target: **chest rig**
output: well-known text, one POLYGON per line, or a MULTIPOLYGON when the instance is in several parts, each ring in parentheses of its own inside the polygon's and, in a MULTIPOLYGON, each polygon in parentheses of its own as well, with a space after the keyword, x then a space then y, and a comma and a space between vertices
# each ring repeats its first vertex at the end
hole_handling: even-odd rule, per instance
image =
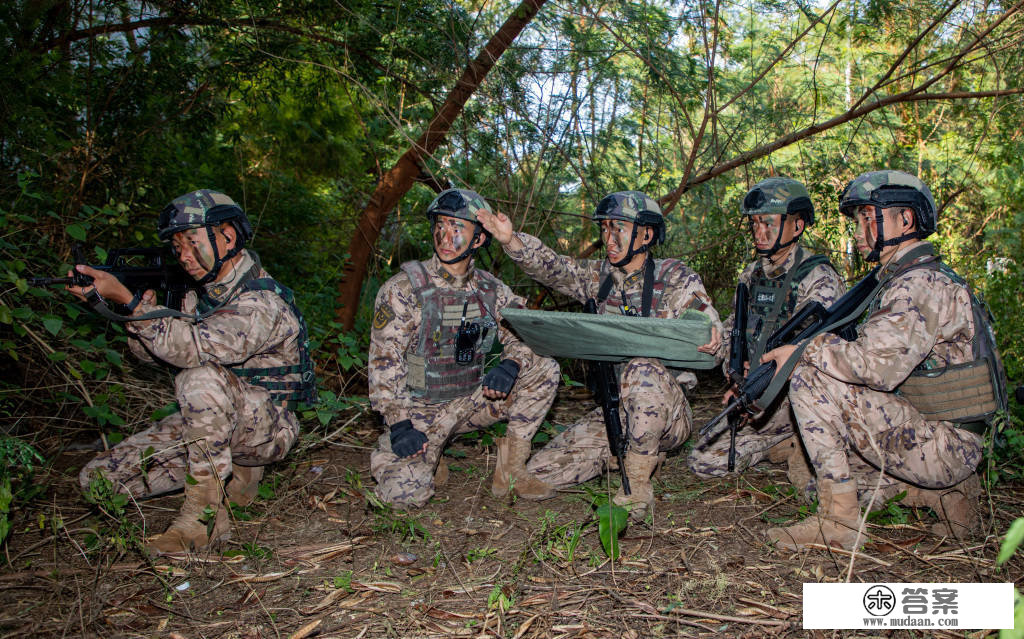
POLYGON ((626 291, 621 289, 616 296, 610 296, 614 281, 611 275, 611 267, 606 260, 602 265, 600 274, 601 280, 596 300, 598 314, 617 314, 647 317, 654 315, 657 311, 664 294, 665 285, 668 275, 682 267, 682 263, 673 259, 649 259, 644 262, 641 290, 626 291))
POLYGON ((786 321, 791 317, 797 306, 797 293, 802 280, 817 266, 830 263, 825 255, 812 255, 804 259, 804 251, 799 245, 796 249, 795 264, 782 278, 771 279, 765 273, 760 263, 755 269, 750 284, 750 299, 748 307, 746 333, 747 357, 753 368, 759 362, 768 338, 786 321))
MULTIPOLYGON (((973 292, 966 281, 936 256, 929 244, 926 250, 908 253, 899 262, 894 277, 916 269, 937 270, 967 292, 970 300, 974 330, 972 341, 972 361, 958 364, 949 364, 932 353, 914 369, 910 375, 896 390, 928 421, 951 421, 959 427, 982 435, 997 412, 1007 410, 1008 400, 1004 370, 998 352, 992 327, 992 317, 986 305, 973 292)), ((869 308, 868 316, 879 310, 882 301, 879 293, 869 308)))
MULTIPOLYGON (((295 410, 300 403, 313 405, 318 401, 314 365, 310 354, 308 332, 302 313, 295 303, 293 291, 270 277, 259 278, 262 269, 258 255, 249 251, 254 263, 228 295, 228 300, 233 299, 235 291, 271 291, 284 301, 296 318, 299 328, 297 343, 299 359, 297 364, 261 367, 253 366, 230 368, 233 373, 253 385, 267 389, 274 402, 286 402, 289 409, 295 410)), ((224 307, 226 302, 219 302, 210 296, 204 288, 199 297, 195 311, 201 316, 211 314, 224 307)), ((262 357, 258 354, 250 358, 249 362, 259 362, 262 357)))
MULTIPOLYGON (((303 315, 295 303, 293 291, 269 277, 258 278, 261 269, 257 258, 253 268, 243 276, 243 280, 237 286, 237 291, 271 291, 284 301, 296 318, 299 328, 297 339, 299 362, 291 365, 256 367, 252 366, 231 368, 232 372, 249 383, 267 389, 274 402, 287 402, 288 407, 293 410, 297 408, 299 403, 312 404, 316 403, 317 397, 314 364, 310 355, 308 333, 303 315)), ((204 292, 198 302, 197 308, 198 312, 208 312, 218 307, 217 303, 204 292)), ((258 362, 261 356, 258 354, 249 360, 258 362)))
POLYGON ((413 395, 432 403, 449 401, 472 393, 482 380, 485 360, 497 334, 495 314, 498 280, 485 271, 475 270, 470 280, 475 282, 476 289, 454 289, 435 286, 422 262, 413 261, 402 264, 401 268, 408 276, 422 314, 417 343, 406 352, 407 374, 407 386, 413 395), (480 327, 470 363, 462 364, 456 361, 456 342, 464 316, 466 324, 474 322, 480 327))

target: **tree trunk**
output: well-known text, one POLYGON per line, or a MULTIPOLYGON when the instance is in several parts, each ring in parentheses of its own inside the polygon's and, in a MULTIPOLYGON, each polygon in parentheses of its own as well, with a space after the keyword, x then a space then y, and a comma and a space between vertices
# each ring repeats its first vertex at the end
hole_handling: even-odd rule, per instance
POLYGON ((466 68, 421 136, 381 178, 362 213, 349 245, 349 258, 344 268, 339 287, 337 318, 346 331, 353 328, 359 301, 370 258, 384 223, 399 201, 412 186, 416 177, 421 173, 421 157, 432 154, 445 139, 454 120, 462 111, 465 104, 503 53, 538 12, 547 0, 523 0, 475 58, 466 68))

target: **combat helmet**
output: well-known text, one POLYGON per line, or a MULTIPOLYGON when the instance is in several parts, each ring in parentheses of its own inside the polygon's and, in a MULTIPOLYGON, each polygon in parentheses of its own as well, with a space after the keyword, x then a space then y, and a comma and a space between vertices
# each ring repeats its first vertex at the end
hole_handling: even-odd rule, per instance
POLYGON ((865 258, 869 261, 879 261, 882 248, 886 246, 897 245, 909 239, 924 239, 934 233, 937 223, 937 208, 933 197, 928 187, 917 177, 905 172, 894 170, 883 170, 862 174, 849 183, 840 196, 839 208, 841 213, 852 218, 857 207, 867 205, 874 207, 877 226, 877 238, 871 253, 865 258), (905 207, 913 211, 916 229, 913 233, 890 239, 885 238, 883 223, 882 208, 905 207))
POLYGON ((177 233, 187 230, 205 227, 214 253, 214 265, 198 283, 205 284, 217 276, 225 260, 237 255, 253 235, 253 230, 243 210, 228 195, 208 189, 201 189, 186 194, 174 199, 161 211, 158 221, 158 238, 167 243, 177 233), (235 245, 224 256, 219 255, 213 229, 224 223, 230 223, 236 231, 235 245))
POLYGON ((612 265, 617 267, 626 264, 636 255, 647 251, 650 246, 664 243, 666 235, 666 224, 660 207, 654 199, 639 191, 620 191, 605 196, 598 204, 592 217, 594 221, 599 223, 603 220, 620 220, 632 222, 634 226, 629 248, 625 257, 612 265), (632 246, 635 239, 637 229, 640 225, 654 228, 654 237, 652 241, 636 249, 632 246))
MULTIPOLYGON (((786 216, 798 216, 803 220, 805 228, 813 225, 815 220, 813 203, 805 186, 799 181, 786 177, 773 177, 760 181, 751 188, 742 201, 742 213, 747 216, 760 215, 783 215, 783 224, 786 216)), ((781 242, 781 228, 773 246, 767 249, 756 249, 757 253, 764 255, 773 255, 782 249, 798 241, 802 231, 785 244, 781 242)))
POLYGON ((437 216, 441 215, 466 220, 474 223, 474 233, 468 249, 458 256, 450 260, 444 260, 437 256, 442 262, 450 264, 459 262, 475 253, 480 248, 486 248, 490 243, 491 235, 482 225, 477 218, 477 212, 483 210, 488 213, 494 213, 485 199, 473 190, 452 188, 443 191, 429 204, 426 210, 426 215, 432 225, 435 221, 437 216), (474 248, 477 239, 482 232, 485 236, 485 240, 481 247, 474 248))

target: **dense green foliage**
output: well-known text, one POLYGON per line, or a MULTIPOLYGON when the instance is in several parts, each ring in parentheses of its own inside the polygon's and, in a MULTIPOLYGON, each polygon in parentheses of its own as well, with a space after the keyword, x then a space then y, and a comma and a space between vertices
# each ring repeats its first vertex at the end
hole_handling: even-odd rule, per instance
MULTIPOLYGON (((466 65, 514 5, 417 1, 190 2, 13 0, 0 8, 0 408, 4 434, 21 436, 49 455, 83 434, 135 428, 149 416, 121 383, 128 374, 123 331, 83 312, 64 292, 28 286, 28 276, 63 274, 76 241, 96 260, 113 246, 154 244, 155 213, 171 198, 192 188, 219 187, 244 204, 257 229, 254 246, 271 272, 296 290, 311 326, 330 404, 320 421, 361 387, 370 306, 377 287, 405 260, 430 254, 428 231, 422 212, 434 191, 417 185, 393 212, 369 271, 356 331, 345 335, 331 320, 349 236, 378 179, 419 135, 466 65)), ((734 277, 750 254, 737 202, 750 184, 774 172, 804 180, 818 207, 819 222, 809 233, 813 246, 829 252, 851 280, 865 269, 851 250, 835 201, 844 184, 860 172, 888 166, 917 173, 931 186, 942 209, 937 245, 990 302, 1010 380, 1024 380, 1024 333, 1020 321, 1024 251, 1024 143, 1020 136, 1021 18, 1014 10, 982 2, 859 0, 813 8, 798 2, 686 3, 668 1, 547 4, 479 87, 439 151, 424 162, 424 173, 478 190, 527 230, 566 253, 579 253, 597 237, 586 215, 608 191, 637 188, 661 198, 669 212, 669 241, 660 254, 681 256, 697 270, 722 309, 729 298, 734 277)), ((493 247, 483 260, 525 295, 537 289, 493 247)))

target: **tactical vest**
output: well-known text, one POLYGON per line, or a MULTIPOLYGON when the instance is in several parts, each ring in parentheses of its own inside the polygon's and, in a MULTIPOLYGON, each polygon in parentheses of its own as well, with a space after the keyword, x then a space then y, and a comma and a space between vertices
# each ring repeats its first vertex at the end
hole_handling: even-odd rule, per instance
MULTIPOLYGON (((973 292, 965 280, 933 254, 924 258, 917 256, 898 266, 894 277, 916 269, 937 270, 968 293, 971 305, 974 334, 972 338, 972 361, 950 365, 932 355, 919 364, 896 390, 927 420, 952 422, 965 429, 983 435, 986 425, 990 424, 996 413, 1007 409, 1008 401, 1003 367, 998 352, 992 327, 992 317, 984 303, 973 292)), ((869 307, 868 316, 877 311, 881 303, 880 293, 869 307)))
MULTIPOLYGON (((598 305, 597 309, 599 314, 617 314, 637 316, 655 316, 663 296, 665 288, 665 283, 671 273, 682 268, 684 263, 674 259, 654 259, 645 261, 644 269, 649 269, 654 276, 650 288, 650 298, 649 309, 644 314, 643 284, 641 290, 628 293, 620 291, 617 296, 608 297, 614 283, 611 277, 611 267, 607 260, 602 264, 599 277, 601 282, 597 299, 598 305)), ((646 281, 646 272, 643 277, 646 281)))
POLYGON ((813 269, 822 264, 832 265, 825 255, 812 255, 804 259, 802 247, 797 246, 796 264, 783 277, 772 279, 767 276, 759 261, 749 285, 750 297, 748 307, 746 332, 747 360, 754 368, 759 362, 767 340, 777 329, 791 317, 797 306, 797 295, 800 284, 813 269))
POLYGON ((402 264, 401 268, 409 278, 422 313, 417 345, 406 352, 407 374, 407 386, 413 395, 431 403, 445 402, 470 394, 480 385, 486 356, 494 342, 498 327, 494 317, 499 280, 485 271, 474 269, 475 290, 442 288, 434 285, 422 262, 413 261, 402 264), (481 325, 481 334, 476 343, 472 362, 464 365, 455 361, 456 337, 459 331, 464 307, 466 323, 474 321, 481 325))
POLYGON ((265 367, 230 368, 231 371, 251 384, 267 389, 275 402, 287 402, 289 408, 293 410, 301 403, 312 404, 317 402, 316 384, 314 367, 309 351, 308 331, 302 314, 294 302, 294 292, 268 277, 247 280, 242 286, 240 290, 251 291, 272 291, 287 304, 296 317, 299 327, 297 342, 299 354, 299 362, 293 365, 265 367))
MULTIPOLYGON (((295 410, 301 403, 311 405, 318 402, 314 365, 310 355, 308 333, 303 315, 295 303, 293 291, 270 277, 258 278, 262 268, 258 255, 249 251, 253 264, 249 271, 243 275, 240 283, 235 286, 235 292, 270 290, 285 302, 296 318, 299 328, 297 339, 299 362, 292 365, 268 367, 247 367, 229 368, 232 372, 251 384, 265 388, 275 402, 286 402, 289 409, 295 410)), ((214 312, 224 304, 211 299, 204 289, 198 300, 196 310, 201 313, 214 312)))

